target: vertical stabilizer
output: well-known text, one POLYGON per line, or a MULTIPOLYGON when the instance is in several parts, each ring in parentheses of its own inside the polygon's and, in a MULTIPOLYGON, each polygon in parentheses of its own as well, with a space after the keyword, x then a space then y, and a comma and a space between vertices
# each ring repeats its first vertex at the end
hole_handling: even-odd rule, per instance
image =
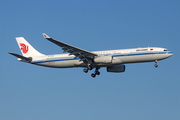
POLYGON ((34 48, 22 37, 16 37, 16 40, 18 44, 23 56, 27 57, 38 56, 45 56, 39 52, 34 48))

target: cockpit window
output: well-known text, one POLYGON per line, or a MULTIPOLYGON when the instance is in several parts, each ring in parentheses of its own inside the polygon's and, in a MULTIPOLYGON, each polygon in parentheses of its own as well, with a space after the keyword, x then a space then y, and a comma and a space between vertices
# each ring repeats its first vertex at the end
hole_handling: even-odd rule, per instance
POLYGON ((168 51, 168 49, 164 49, 164 51, 168 51))

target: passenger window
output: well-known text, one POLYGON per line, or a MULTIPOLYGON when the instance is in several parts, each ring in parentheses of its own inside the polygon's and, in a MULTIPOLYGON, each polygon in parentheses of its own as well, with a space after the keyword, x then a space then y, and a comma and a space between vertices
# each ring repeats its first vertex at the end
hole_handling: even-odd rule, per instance
POLYGON ((148 49, 138 49, 135 51, 148 51, 148 49))

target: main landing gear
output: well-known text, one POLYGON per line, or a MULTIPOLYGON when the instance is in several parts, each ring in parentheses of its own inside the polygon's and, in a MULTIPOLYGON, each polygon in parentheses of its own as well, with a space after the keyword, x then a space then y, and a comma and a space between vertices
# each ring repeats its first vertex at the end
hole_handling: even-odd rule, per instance
POLYGON ((95 75, 100 75, 100 72, 98 70, 101 68, 96 68, 95 73, 93 73, 90 75, 94 78, 97 76, 95 75))
MULTIPOLYGON (((95 72, 90 75, 94 78, 96 77, 96 75, 100 75, 99 68, 100 70, 100 67, 96 67, 96 68, 95 72)), ((82 70, 86 73, 88 72, 88 70, 92 70, 93 69, 86 68, 82 70)), ((91 68, 92 68, 92 67, 91 66, 91 68)))
POLYGON ((94 68, 90 65, 88 65, 86 69, 85 67, 83 70, 86 74, 88 71, 88 70, 92 70, 94 68))
POLYGON ((157 64, 158 62, 156 59, 154 67, 155 66, 157 69, 158 65, 157 64))

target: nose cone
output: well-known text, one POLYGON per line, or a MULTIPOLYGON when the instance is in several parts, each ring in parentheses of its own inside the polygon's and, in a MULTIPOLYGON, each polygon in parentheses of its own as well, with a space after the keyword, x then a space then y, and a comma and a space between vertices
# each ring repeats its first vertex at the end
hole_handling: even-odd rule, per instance
POLYGON ((169 57, 173 55, 173 52, 168 52, 166 53, 167 57, 169 57))

